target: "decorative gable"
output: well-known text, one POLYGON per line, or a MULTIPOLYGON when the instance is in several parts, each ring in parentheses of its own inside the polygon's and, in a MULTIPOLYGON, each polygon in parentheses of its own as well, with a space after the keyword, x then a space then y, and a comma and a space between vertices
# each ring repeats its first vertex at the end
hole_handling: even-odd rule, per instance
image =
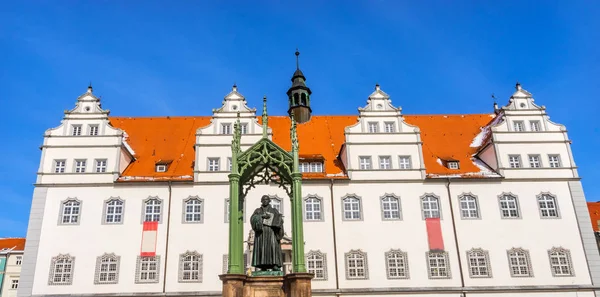
POLYGON ((539 106, 535 104, 532 94, 526 90, 522 88, 520 83, 517 82, 515 86, 515 91, 509 99, 509 104, 501 109, 510 110, 545 110, 545 106, 539 106))

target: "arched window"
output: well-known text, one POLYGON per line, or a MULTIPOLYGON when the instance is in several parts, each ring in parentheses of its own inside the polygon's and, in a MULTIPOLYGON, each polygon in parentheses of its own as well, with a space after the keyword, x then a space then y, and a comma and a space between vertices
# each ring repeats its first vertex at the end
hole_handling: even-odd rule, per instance
POLYGON ((479 248, 475 248, 467 251, 467 256, 469 268, 469 273, 471 278, 491 277, 491 269, 489 259, 489 255, 488 251, 479 248))
POLYGON ((350 280, 355 279, 368 279, 368 271, 367 254, 359 250, 352 250, 345 254, 346 270, 346 278, 350 280))
POLYGON ((180 254, 179 261, 179 282, 202 282, 203 256, 195 251, 187 251, 186 253, 180 254))
POLYGON ((542 218, 559 218, 559 213, 556 201, 556 198, 552 195, 548 193, 543 193, 537 196, 537 197, 540 214, 542 218))
POLYGON ((199 223, 203 222, 204 217, 203 212, 204 207, 203 200, 197 196, 193 196, 188 198, 189 199, 184 200, 184 215, 183 217, 184 223, 199 223))
POLYGON ((421 204, 422 208, 423 216, 425 219, 430 218, 440 218, 440 214, 439 199, 436 197, 432 195, 427 195, 421 198, 421 204))
POLYGON ((474 195, 468 194, 464 194, 460 196, 459 197, 460 207, 461 213, 461 217, 464 219, 475 219, 479 218, 479 211, 478 206, 477 199, 474 195))
POLYGON ((75 225, 79 224, 80 220, 81 210, 81 202, 75 198, 70 198, 63 202, 62 201, 61 207, 60 224, 69 225, 75 225))
POLYGON ((574 276, 571 258, 570 251, 561 247, 554 247, 548 251, 551 268, 553 276, 574 276))
POLYGON ((294 101, 293 100, 293 105, 298 105, 299 103, 299 95, 298 93, 294 93, 293 95, 294 101))
POLYGON ((400 250, 393 250, 393 249, 385 253, 386 264, 387 272, 387 279, 408 279, 409 277, 408 262, 407 257, 407 253, 400 250))
POLYGON ((529 251, 521 248, 514 248, 507 251, 509 262, 510 272, 512 277, 532 277, 533 273, 531 264, 530 260, 529 251))
POLYGON ((343 220, 362 220, 361 200, 359 197, 353 196, 347 196, 342 199, 343 209, 343 220))
POLYGON ((112 253, 110 254, 105 254, 97 258, 95 280, 94 284, 114 284, 118 283, 119 267, 120 261, 120 257, 112 253))
POLYGON ((64 255, 60 254, 57 256, 52 258, 51 265, 51 269, 48 284, 51 285, 71 285, 73 279, 74 265, 75 257, 70 256, 69 254, 64 255))
POLYGON ((319 198, 314 196, 310 196, 304 200, 304 213, 305 221, 319 221, 323 220, 322 207, 322 200, 319 198))
POLYGON ((119 198, 115 198, 111 197, 110 199, 105 202, 104 209, 104 216, 103 224, 120 224, 123 222, 124 206, 124 201, 119 198))
POLYGON ((381 204, 382 216, 383 220, 397 220, 401 219, 401 211, 400 202, 399 198, 392 195, 386 195, 383 197, 381 197, 381 204))
POLYGON ((505 193, 499 196, 499 201, 502 218, 520 218, 520 212, 517 197, 509 193, 505 193))
POLYGON ((301 95, 301 99, 300 104, 304 106, 308 105, 307 104, 307 97, 305 93, 302 93, 301 95))
POLYGON ((314 280, 327 280, 327 263, 325 254, 317 250, 318 251, 309 251, 306 255, 306 265, 308 272, 314 274, 314 280))

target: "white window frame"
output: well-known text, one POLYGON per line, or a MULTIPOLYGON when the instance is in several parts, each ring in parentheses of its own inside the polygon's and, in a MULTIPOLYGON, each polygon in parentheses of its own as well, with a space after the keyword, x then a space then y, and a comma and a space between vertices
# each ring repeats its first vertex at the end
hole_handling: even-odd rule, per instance
POLYGON ((328 279, 327 266, 327 257, 325 253, 323 253, 319 250, 314 251, 312 250, 307 253, 305 257, 307 272, 315 274, 314 275, 313 281, 325 281, 328 279))
POLYGON ((151 196, 143 201, 142 208, 142 223, 144 222, 157 221, 159 224, 162 223, 163 204, 163 200, 155 196, 151 196), (151 207, 151 211, 149 212, 149 208, 147 207, 151 207), (155 220, 157 215, 159 220, 155 220), (156 207, 158 207, 158 212, 156 211, 156 207))
POLYGON ((512 168, 522 168, 521 156, 519 155, 509 155, 508 157, 509 163, 509 167, 512 168))
POLYGON ((57 159, 55 160, 54 161, 54 173, 65 173, 66 169, 66 160, 64 159, 57 159))
POLYGON ((440 201, 439 197, 433 194, 428 193, 424 195, 420 198, 421 210, 423 219, 432 218, 441 218, 441 208, 440 201), (436 214, 437 211, 437 216, 436 214))
POLYGON ((182 223, 186 224, 191 223, 204 223, 204 216, 205 205, 204 200, 198 196, 190 196, 184 200, 182 204, 183 208, 182 213, 182 223))
POLYGON ((306 162, 301 162, 299 165, 299 171, 302 172, 310 172, 310 163, 306 162))
POLYGON ((81 220, 82 206, 82 201, 75 198, 68 198, 61 202, 60 211, 59 221, 59 225, 79 225, 81 220))
POLYGON ((283 206, 284 202, 283 199, 278 197, 279 196, 274 196, 268 195, 271 200, 270 204, 273 208, 277 209, 278 212, 283 215, 284 212, 282 211, 284 210, 283 206), (275 204, 274 202, 275 200, 275 204))
POLYGON ((124 220, 125 201, 117 197, 111 197, 104 202, 103 217, 102 224, 110 225, 119 224, 123 224, 124 220))
POLYGON ((165 164, 157 164, 155 167, 155 171, 158 172, 166 172, 168 170, 168 166, 165 164))
POLYGON ((19 279, 17 278, 11 278, 11 288, 9 289, 14 290, 18 289, 19 279))
POLYGON ((410 156, 399 156, 399 169, 412 169, 412 165, 411 158, 410 156))
POLYGON ((147 257, 137 256, 136 274, 135 281, 136 284, 143 283, 158 283, 160 279, 160 256, 156 255, 157 256, 153 256, 147 257), (153 278, 150 277, 153 276, 153 278))
POLYGON ((220 134, 225 135, 233 134, 232 133, 232 127, 231 123, 221 123, 220 129, 220 134))
POLYGON ((120 256, 117 256, 113 253, 109 254, 105 253, 104 255, 97 257, 96 265, 96 269, 94 281, 94 284, 118 284, 120 265, 120 256))
POLYGON ((548 251, 549 261, 551 270, 553 277, 570 277, 575 275, 572 262, 571 255, 569 250, 561 247, 554 247, 548 251))
POLYGON ((74 166, 74 172, 77 173, 85 173, 86 171, 87 164, 87 160, 85 159, 75 159, 74 166))
POLYGON ((368 261, 367 254, 360 250, 351 250, 347 253, 345 253, 344 260, 345 258, 346 276, 346 280, 358 280, 360 279, 365 280, 369 279, 368 268, 368 261))
POLYGON ((498 196, 499 210, 500 208, 501 218, 506 219, 521 219, 521 210, 519 204, 519 200, 517 196, 511 193, 503 193, 498 196), (504 202, 506 205, 506 207, 502 206, 504 202), (507 199, 511 197, 513 199, 507 199), (511 203, 512 200, 515 203, 511 203))
POLYGON ((360 170, 372 170, 372 160, 371 156, 359 156, 359 165, 360 170))
POLYGON ((240 123, 240 133, 243 134, 248 134, 248 123, 240 123))
POLYGON ((387 279, 410 279, 409 268, 409 264, 406 252, 398 249, 392 249, 385 253, 386 272, 387 279))
POLYGON ((202 283, 203 279, 203 255, 195 251, 187 251, 184 253, 179 255, 179 270, 178 281, 181 283, 202 283))
POLYGON ((379 156, 379 169, 384 170, 388 170, 392 169, 392 161, 391 156, 379 156))
POLYGON ((549 163, 549 167, 552 168, 558 168, 562 167, 561 159, 559 154, 549 154, 548 157, 549 163))
POLYGON ((542 168, 541 158, 539 154, 531 154, 529 155, 528 156, 529 164, 530 168, 542 168))
POLYGON ((16 266, 21 266, 22 264, 22 262, 23 256, 16 256, 15 263, 16 266))
POLYGON ((367 129, 368 133, 379 133, 379 123, 377 122, 368 122, 367 125, 367 129))
POLYGON ((71 256, 68 254, 60 254, 51 259, 50 271, 49 274, 48 285, 71 285, 73 281, 74 268, 75 264, 75 257, 71 256))
POLYGON ((393 122, 384 122, 384 129, 385 133, 395 133, 395 123, 393 122))
POLYGON ((466 220, 473 219, 480 219, 480 210, 478 201, 478 197, 471 193, 464 193, 458 196, 461 218, 466 220))
POLYGON ((81 124, 71 125, 71 136, 81 136, 82 132, 82 126, 81 124))
POLYGON ((530 131, 535 132, 543 131, 542 130, 541 126, 540 121, 536 120, 535 120, 534 121, 530 121, 530 131))
POLYGON ((558 205, 556 196, 548 192, 544 192, 539 194, 536 198, 541 219, 557 219, 561 217, 558 205))
POLYGON ((513 248, 507 251, 507 255, 509 264, 509 270, 512 277, 533 277, 533 273, 529 251, 521 248, 513 248))
POLYGON ((323 163, 321 162, 310 162, 310 172, 313 172, 318 173, 323 172, 323 163))
POLYGON ((97 136, 99 133, 99 125, 95 124, 90 124, 92 125, 88 125, 88 135, 91 136, 97 136))
POLYGON ((209 157, 207 160, 207 171, 213 172, 217 172, 220 171, 220 158, 218 157, 209 157))
POLYGON ((386 194, 380 198, 380 203, 382 220, 387 221, 402 220, 402 210, 400 197, 393 194, 386 194), (396 209, 393 208, 395 204, 396 209))
POLYGON ((356 195, 352 194, 353 195, 345 195, 342 199, 342 221, 362 221, 363 219, 362 202, 362 198, 356 195), (348 205, 350 209, 346 209, 346 205, 348 205), (358 209, 354 208, 358 207, 358 209), (355 216, 358 215, 358 217, 355 216))
POLYGON ((489 258, 489 252, 480 248, 474 248, 467 251, 467 260, 470 278, 492 278, 492 273, 491 266, 489 258))
POLYGON ((107 169, 107 159, 96 159, 95 162, 95 167, 94 172, 99 173, 106 173, 107 169))
POLYGON ((459 162, 457 161, 449 161, 447 162, 448 166, 449 169, 458 170, 459 168, 459 162))
POLYGON ((309 222, 320 221, 324 221, 323 210, 323 200, 321 197, 314 195, 309 195, 303 199, 304 221, 309 222), (315 210, 315 206, 318 206, 318 210, 315 210), (309 205, 311 208, 309 211, 309 205))
POLYGON ((525 126, 523 121, 513 121, 513 128, 515 132, 525 132, 525 126))
POLYGON ((439 252, 426 252, 427 265, 428 271, 428 275, 429 279, 451 279, 451 269, 450 269, 448 253, 446 252, 439 252))

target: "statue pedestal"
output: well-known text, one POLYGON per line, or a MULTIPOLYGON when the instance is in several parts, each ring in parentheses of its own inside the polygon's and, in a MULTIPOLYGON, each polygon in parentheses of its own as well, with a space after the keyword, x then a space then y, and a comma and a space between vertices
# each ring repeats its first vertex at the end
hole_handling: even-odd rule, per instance
POLYGON ((310 273, 292 273, 284 276, 250 276, 235 274, 225 274, 219 276, 223 283, 222 297, 308 297, 312 296, 311 291, 311 281, 314 275, 310 273))

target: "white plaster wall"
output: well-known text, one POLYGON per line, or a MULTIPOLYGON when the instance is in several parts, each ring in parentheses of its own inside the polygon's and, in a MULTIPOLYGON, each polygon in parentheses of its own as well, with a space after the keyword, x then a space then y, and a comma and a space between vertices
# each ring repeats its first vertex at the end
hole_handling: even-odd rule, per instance
POLYGON ((6 262, 6 266, 4 274, 4 278, 2 287, 2 291, 0 293, 0 297, 15 297, 17 294, 17 289, 12 289, 12 280, 19 280, 22 264, 17 266, 17 257, 23 257, 23 253, 9 253, 6 262))

